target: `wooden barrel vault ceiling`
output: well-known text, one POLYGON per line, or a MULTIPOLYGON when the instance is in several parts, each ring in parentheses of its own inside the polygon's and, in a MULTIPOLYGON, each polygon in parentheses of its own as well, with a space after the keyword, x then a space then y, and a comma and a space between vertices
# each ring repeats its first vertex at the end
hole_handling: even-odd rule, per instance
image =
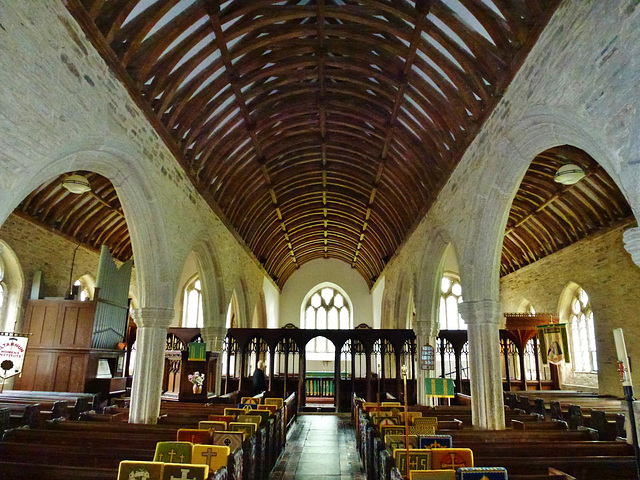
POLYGON ((548 150, 535 157, 527 171, 512 203, 504 237, 500 273, 504 276, 595 233, 606 231, 610 228, 634 224, 635 219, 625 197, 605 170, 585 152, 577 148, 565 145, 548 150), (561 166, 570 162, 582 168, 586 174, 577 184, 567 186, 554 182, 554 175, 561 166))
POLYGON ((131 242, 125 216, 113 184, 106 178, 93 172, 75 172, 86 177, 91 185, 92 191, 82 194, 73 194, 61 185, 67 175, 62 175, 42 184, 27 196, 15 210, 14 214, 35 222, 41 226, 61 233, 73 241, 98 250, 104 243, 115 257, 124 262, 133 257, 131 242))
POLYGON ((429 207, 515 74, 557 6, 560 0, 361 0, 271 1, 249 0, 64 0, 70 12, 158 131, 205 199, 226 219, 280 286, 304 263, 317 258, 336 258, 351 264, 371 286, 396 250, 429 207))

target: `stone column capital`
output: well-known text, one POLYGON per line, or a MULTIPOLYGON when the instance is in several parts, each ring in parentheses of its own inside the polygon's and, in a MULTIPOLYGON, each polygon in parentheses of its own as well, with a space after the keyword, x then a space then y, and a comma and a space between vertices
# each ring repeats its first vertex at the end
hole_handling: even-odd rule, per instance
POLYGON ((472 301, 463 301, 458 307, 460 313, 464 321, 469 325, 495 325, 501 323, 501 305, 499 301, 488 299, 472 301))
POLYGON ((630 254, 633 261, 637 266, 640 266, 640 227, 637 227, 626 230, 623 234, 623 238, 624 244, 626 251, 630 254))
POLYGON ((144 307, 135 310, 133 314, 134 320, 138 327, 154 327, 166 329, 170 327, 174 319, 174 310, 172 309, 153 307, 144 307))
POLYGON ((218 326, 207 326, 201 328, 201 333, 204 340, 207 344, 209 351, 221 351, 223 346, 224 340, 226 336, 226 328, 218 326))

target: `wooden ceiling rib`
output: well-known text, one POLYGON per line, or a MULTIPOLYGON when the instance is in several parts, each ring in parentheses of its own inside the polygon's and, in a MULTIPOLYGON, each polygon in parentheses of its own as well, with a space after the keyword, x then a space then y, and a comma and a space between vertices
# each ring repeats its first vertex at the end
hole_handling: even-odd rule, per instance
POLYGON ((501 267, 501 275, 506 275, 597 232, 612 226, 631 224, 634 220, 631 209, 622 193, 603 168, 586 153, 578 148, 565 145, 548 150, 535 157, 526 173, 512 204, 503 243, 501 267), (586 172, 585 178, 573 185, 565 186, 554 182, 554 175, 561 166, 568 163, 578 165, 586 172))
POLYGON ((560 0, 230 0, 64 0, 69 9, 178 158, 196 187, 223 215, 281 287, 300 265, 316 258, 338 258, 352 264, 371 286, 401 243, 431 205, 464 152, 499 99, 556 8, 560 0))

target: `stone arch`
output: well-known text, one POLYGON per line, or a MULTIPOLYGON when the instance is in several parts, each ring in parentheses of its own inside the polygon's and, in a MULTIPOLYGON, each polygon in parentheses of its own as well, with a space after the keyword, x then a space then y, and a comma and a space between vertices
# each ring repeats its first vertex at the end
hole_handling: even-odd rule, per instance
POLYGON ((532 302, 531 302, 526 298, 522 298, 522 299, 517 309, 517 313, 529 313, 530 309, 533 308, 532 302))
POLYGON ((388 277, 385 283, 385 287, 382 298, 381 315, 381 328, 394 328, 393 309, 394 304, 393 291, 392 287, 394 282, 388 277))
POLYGON ((20 326, 21 319, 23 294, 25 282, 24 274, 18 258, 13 250, 8 244, 0 239, 0 281, 5 285, 7 297, 4 302, 0 307, 0 331, 17 331, 20 326))
POLYGON ((624 194, 634 213, 640 212, 640 194, 633 180, 622 179, 620 169, 621 161, 604 136, 588 126, 588 121, 576 114, 549 107, 535 107, 508 131, 499 136, 493 149, 484 156, 489 159, 478 182, 475 198, 476 211, 468 216, 475 219, 473 227, 464 226, 469 232, 473 232, 467 239, 460 253, 463 258, 461 263, 472 267, 466 273, 468 280, 465 290, 465 299, 470 301, 491 299, 496 301, 499 297, 499 268, 504 234, 511 203, 530 164, 537 154, 554 147, 568 145, 582 149, 604 168, 624 194), (499 167, 508 163, 509 169, 499 167), (499 168, 501 176, 494 175, 499 168))
POLYGON ((438 311, 439 307, 441 279, 444 273, 447 255, 451 252, 456 255, 456 249, 448 232, 441 230, 434 235, 434 240, 429 245, 424 255, 418 271, 418 280, 416 284, 415 302, 416 316, 422 326, 421 334, 436 337, 439 330, 438 311))
POLYGON ((104 139, 90 138, 80 144, 73 145, 53 155, 51 161, 45 165, 38 165, 22 175, 19 182, 14 182, 13 187, 3 192, 0 203, 0 224, 4 223, 5 219, 29 193, 43 183, 62 174, 80 170, 93 171, 109 179, 114 186, 124 211, 129 231, 136 264, 140 308, 149 307, 173 309, 174 281, 174 265, 168 260, 171 258, 164 218, 160 214, 164 210, 159 203, 149 178, 149 174, 136 158, 141 155, 130 147, 114 142, 107 144, 104 139))
POLYGON ((88 272, 86 272, 80 276, 74 278, 74 284, 79 281, 82 289, 86 289, 91 299, 95 299, 96 280, 92 274, 88 272))
POLYGON ((393 321, 395 328, 402 329, 407 328, 411 328, 412 323, 413 309, 415 304, 414 295, 414 289, 415 281, 413 273, 408 271, 404 271, 397 286, 395 294, 393 313, 393 321))
POLYGON ((211 242, 207 240, 198 240, 194 245, 190 252, 194 256, 198 272, 202 286, 202 297, 204 317, 204 328, 215 327, 223 328, 225 325, 225 317, 227 313, 227 304, 224 299, 224 281, 219 260, 215 252, 215 248, 211 242))
POLYGON ((234 283, 234 287, 232 295, 232 300, 233 302, 235 297, 235 305, 237 318, 236 319, 236 328, 250 328, 251 314, 248 299, 248 292, 246 286, 246 282, 241 278, 237 278, 234 283))
POLYGON ((252 320, 252 326, 255 328, 267 328, 267 314, 265 297, 263 290, 258 293, 258 298, 255 304, 254 309, 252 320))

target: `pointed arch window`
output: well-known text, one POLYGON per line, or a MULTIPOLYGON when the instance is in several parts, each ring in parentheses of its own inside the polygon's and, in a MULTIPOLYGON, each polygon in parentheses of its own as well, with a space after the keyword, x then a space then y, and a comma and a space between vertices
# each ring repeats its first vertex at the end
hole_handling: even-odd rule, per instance
POLYGON ((466 330, 467 326, 460 315, 458 309, 459 304, 463 302, 462 295, 462 289, 459 278, 450 274, 445 274, 441 281, 441 290, 439 306, 439 322, 441 330, 466 330))
MULTIPOLYGON (((7 286, 5 282, 5 273, 4 262, 0 256, 0 327, 4 324, 6 314, 8 299, 8 291, 7 286)), ((0 254, 2 251, 0 246, 0 248, 0 254)))
MULTIPOLYGON (((312 329, 352 329, 352 315, 350 303, 341 292, 334 288, 329 286, 323 286, 312 293, 308 298, 304 308, 301 324, 301 328, 312 329)), ((319 337, 310 341, 307 345, 307 351, 321 353, 334 352, 336 347, 324 337, 319 337)))
POLYGON ((88 301, 92 300, 92 294, 87 284, 82 281, 82 279, 79 279, 74 282, 74 286, 78 287, 78 299, 81 301, 88 301))
POLYGON ((594 317, 589 297, 585 290, 578 286, 574 292, 571 302, 570 319, 573 350, 574 371, 579 372, 584 372, 593 373, 598 372, 595 336, 594 317))
POLYGON ((202 286, 198 275, 189 280, 185 286, 183 294, 182 326, 186 328, 197 328, 203 326, 202 286))

